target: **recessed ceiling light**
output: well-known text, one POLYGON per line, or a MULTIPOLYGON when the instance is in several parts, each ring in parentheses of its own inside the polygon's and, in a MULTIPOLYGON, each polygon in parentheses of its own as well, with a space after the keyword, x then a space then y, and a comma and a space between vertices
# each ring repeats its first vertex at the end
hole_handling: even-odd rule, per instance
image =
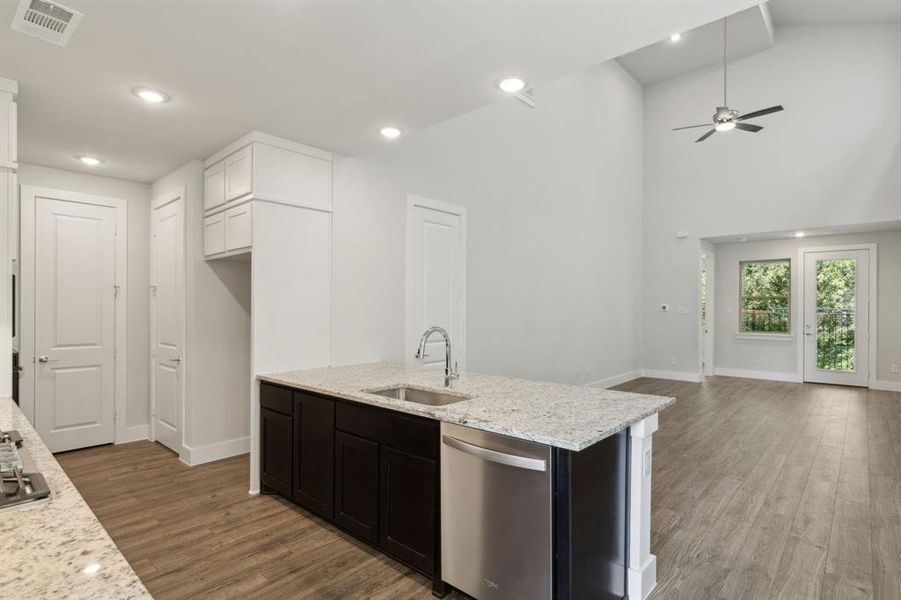
POLYGON ((392 140, 397 138, 403 133, 399 128, 391 126, 387 126, 380 129, 380 134, 387 139, 392 140))
POLYGON ((797 238, 801 238, 805 236, 805 232, 801 231, 798 231, 794 233, 794 237, 797 238))
POLYGON ((103 164, 105 160, 91 156, 81 155, 76 157, 82 164, 89 166, 97 166, 103 164))
POLYGON ((677 42, 681 40, 682 38, 682 34, 677 32, 678 33, 674 33, 669 36, 669 40, 672 42, 677 42))
POLYGON ((510 77, 505 77, 498 82, 498 87, 503 91, 507 93, 516 93, 522 91, 525 87, 525 81, 520 77, 512 76, 510 77))
POLYGON ((148 88, 139 87, 132 90, 134 94, 146 102, 156 104, 167 102, 171 99, 166 93, 156 90, 148 88))

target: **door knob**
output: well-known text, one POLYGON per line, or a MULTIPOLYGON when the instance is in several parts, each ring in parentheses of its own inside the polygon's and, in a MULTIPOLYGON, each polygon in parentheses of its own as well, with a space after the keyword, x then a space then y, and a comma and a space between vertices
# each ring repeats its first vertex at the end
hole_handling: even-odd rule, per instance
POLYGON ((176 358, 169 359, 168 358, 169 362, 180 363, 182 359, 180 358, 182 357, 174 357, 176 358))
POLYGON ((42 355, 37 358, 40 363, 57 362, 60 360, 58 359, 52 359, 45 355, 42 355))

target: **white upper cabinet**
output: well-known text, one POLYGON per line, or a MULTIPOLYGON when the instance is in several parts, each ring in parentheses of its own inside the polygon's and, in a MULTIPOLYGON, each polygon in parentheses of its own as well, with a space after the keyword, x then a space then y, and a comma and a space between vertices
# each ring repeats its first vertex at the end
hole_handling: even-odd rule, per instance
POLYGON ((225 186, 225 161, 216 164, 205 170, 204 195, 204 210, 208 211, 221 206, 226 203, 225 186))
POLYGON ((205 161, 204 215, 205 257, 210 258, 222 258, 252 251, 253 234, 253 203, 260 201, 330 212, 332 208, 332 153, 253 131, 205 161))
POLYGON ((232 201, 254 192, 253 183, 253 153, 254 148, 252 145, 239 150, 225 159, 225 179, 226 201, 232 201))

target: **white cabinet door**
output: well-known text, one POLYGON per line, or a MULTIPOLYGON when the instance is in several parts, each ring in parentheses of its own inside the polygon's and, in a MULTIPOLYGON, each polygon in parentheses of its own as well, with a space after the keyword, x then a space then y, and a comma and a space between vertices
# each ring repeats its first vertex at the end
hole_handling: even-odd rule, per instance
POLYGON ((222 205, 226 202, 225 185, 225 162, 220 162, 205 170, 204 183, 204 210, 207 211, 222 205))
POLYGON ((250 202, 225 211, 225 250, 231 251, 249 248, 252 244, 252 210, 250 202))
POLYGON ((225 174, 226 200, 230 201, 252 192, 253 188, 252 146, 248 146, 231 155, 225 159, 225 174))
POLYGON ((226 250, 225 237, 225 225, 224 212, 204 218, 204 256, 211 256, 224 252, 226 250))
POLYGON ((17 104, 11 101, 7 102, 0 101, 0 166, 15 169, 18 167, 17 162, 17 104))
POLYGON ((302 206, 323 207, 331 207, 331 193, 332 165, 331 161, 261 144, 254 147, 253 159, 255 174, 254 196, 302 206))

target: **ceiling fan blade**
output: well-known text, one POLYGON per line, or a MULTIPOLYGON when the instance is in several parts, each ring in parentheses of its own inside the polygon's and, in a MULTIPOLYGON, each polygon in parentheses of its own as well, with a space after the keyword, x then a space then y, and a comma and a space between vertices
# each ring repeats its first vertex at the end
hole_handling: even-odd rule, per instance
POLYGON ((741 122, 735 124, 735 128, 741 130, 750 132, 755 133, 763 129, 763 127, 761 126, 745 123, 739 123, 741 122))
POLYGON ((686 126, 674 128, 671 130, 675 131, 702 127, 708 127, 710 126, 709 122, 704 124, 694 125, 690 126, 686 126))
POLYGON ((695 141, 696 143, 701 142, 705 140, 715 133, 716 133, 716 129, 714 128, 709 131, 695 141))
POLYGON ((735 120, 739 121, 766 115, 784 110, 783 106, 779 105, 755 111, 740 116, 735 120))

